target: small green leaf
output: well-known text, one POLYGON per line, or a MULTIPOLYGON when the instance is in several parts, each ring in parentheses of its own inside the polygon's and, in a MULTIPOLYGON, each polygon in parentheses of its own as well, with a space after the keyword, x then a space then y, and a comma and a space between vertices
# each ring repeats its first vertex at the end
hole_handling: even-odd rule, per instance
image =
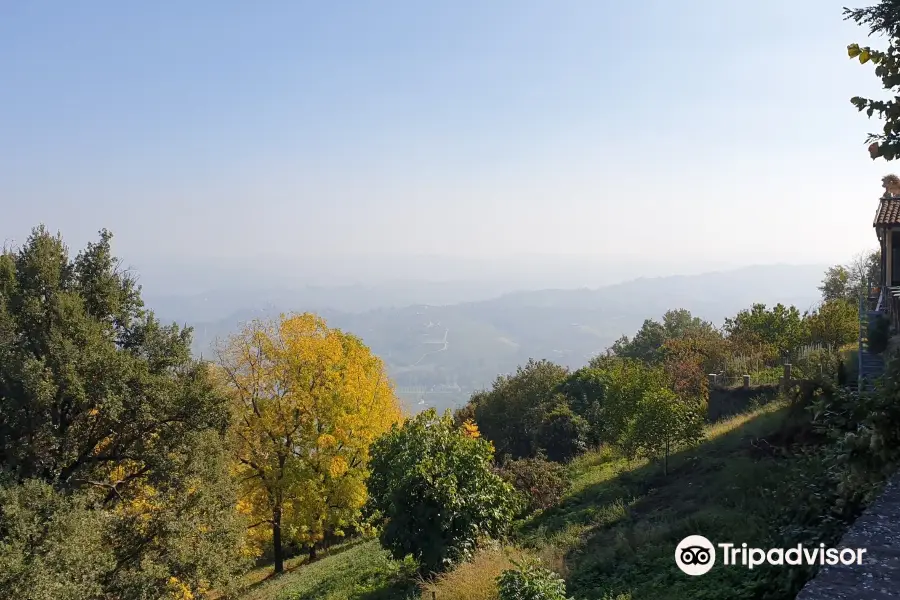
POLYGON ((855 43, 848 45, 847 50, 849 58, 856 58, 861 52, 858 44, 855 43))
POLYGON ((859 60, 860 64, 864 64, 870 60, 871 56, 869 51, 867 50, 862 50, 859 55, 859 60))

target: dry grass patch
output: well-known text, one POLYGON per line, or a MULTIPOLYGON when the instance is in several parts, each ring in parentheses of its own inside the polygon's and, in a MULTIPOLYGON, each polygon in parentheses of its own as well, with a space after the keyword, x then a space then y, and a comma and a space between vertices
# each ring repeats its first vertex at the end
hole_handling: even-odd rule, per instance
POLYGON ((498 596, 496 580, 503 571, 516 568, 514 563, 533 556, 518 549, 506 547, 486 549, 478 552, 472 560, 461 564, 451 571, 443 574, 431 581, 420 582, 421 596, 423 600, 431 600, 432 596, 436 600, 496 600, 498 596))

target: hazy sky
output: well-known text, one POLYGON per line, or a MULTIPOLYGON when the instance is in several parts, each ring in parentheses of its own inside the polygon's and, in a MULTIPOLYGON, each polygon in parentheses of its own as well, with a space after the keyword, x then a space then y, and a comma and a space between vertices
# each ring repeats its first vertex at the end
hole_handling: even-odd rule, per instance
POLYGON ((524 253, 565 253, 691 262, 707 258, 741 263, 838 261, 875 244, 871 225, 883 176, 893 166, 867 158, 865 135, 881 126, 857 113, 847 99, 879 91, 872 69, 847 59, 846 44, 865 40, 865 31, 841 19, 842 0, 535 1, 531 0, 269 2, 193 0, 189 2, 0 2, 0 239, 22 240, 42 220, 78 247, 103 226, 116 233, 116 251, 124 256, 245 257, 260 254, 306 257, 320 254, 409 253, 475 257, 524 253))

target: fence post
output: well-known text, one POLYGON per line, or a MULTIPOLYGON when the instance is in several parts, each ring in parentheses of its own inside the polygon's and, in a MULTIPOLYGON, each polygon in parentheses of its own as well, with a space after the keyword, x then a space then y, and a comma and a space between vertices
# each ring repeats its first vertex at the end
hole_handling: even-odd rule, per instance
POLYGON ((747 374, 743 375, 743 387, 746 391, 750 388, 750 384, 751 376, 747 374))
POLYGON ((717 378, 716 374, 708 374, 708 383, 710 388, 712 388, 716 383, 716 378, 717 378))
POLYGON ((787 362, 784 365, 783 389, 786 390, 791 386, 791 363, 787 362))

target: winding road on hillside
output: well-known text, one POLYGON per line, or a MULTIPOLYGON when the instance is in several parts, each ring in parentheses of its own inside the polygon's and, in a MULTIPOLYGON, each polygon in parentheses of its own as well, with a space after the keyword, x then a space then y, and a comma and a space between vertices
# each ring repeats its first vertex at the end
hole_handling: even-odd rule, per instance
POLYGON ((440 349, 432 351, 427 352, 420 357, 412 366, 418 366, 427 356, 435 354, 441 352, 446 351, 449 345, 448 339, 449 329, 450 328, 446 328, 445 331, 443 341, 442 340, 443 345, 440 349))

